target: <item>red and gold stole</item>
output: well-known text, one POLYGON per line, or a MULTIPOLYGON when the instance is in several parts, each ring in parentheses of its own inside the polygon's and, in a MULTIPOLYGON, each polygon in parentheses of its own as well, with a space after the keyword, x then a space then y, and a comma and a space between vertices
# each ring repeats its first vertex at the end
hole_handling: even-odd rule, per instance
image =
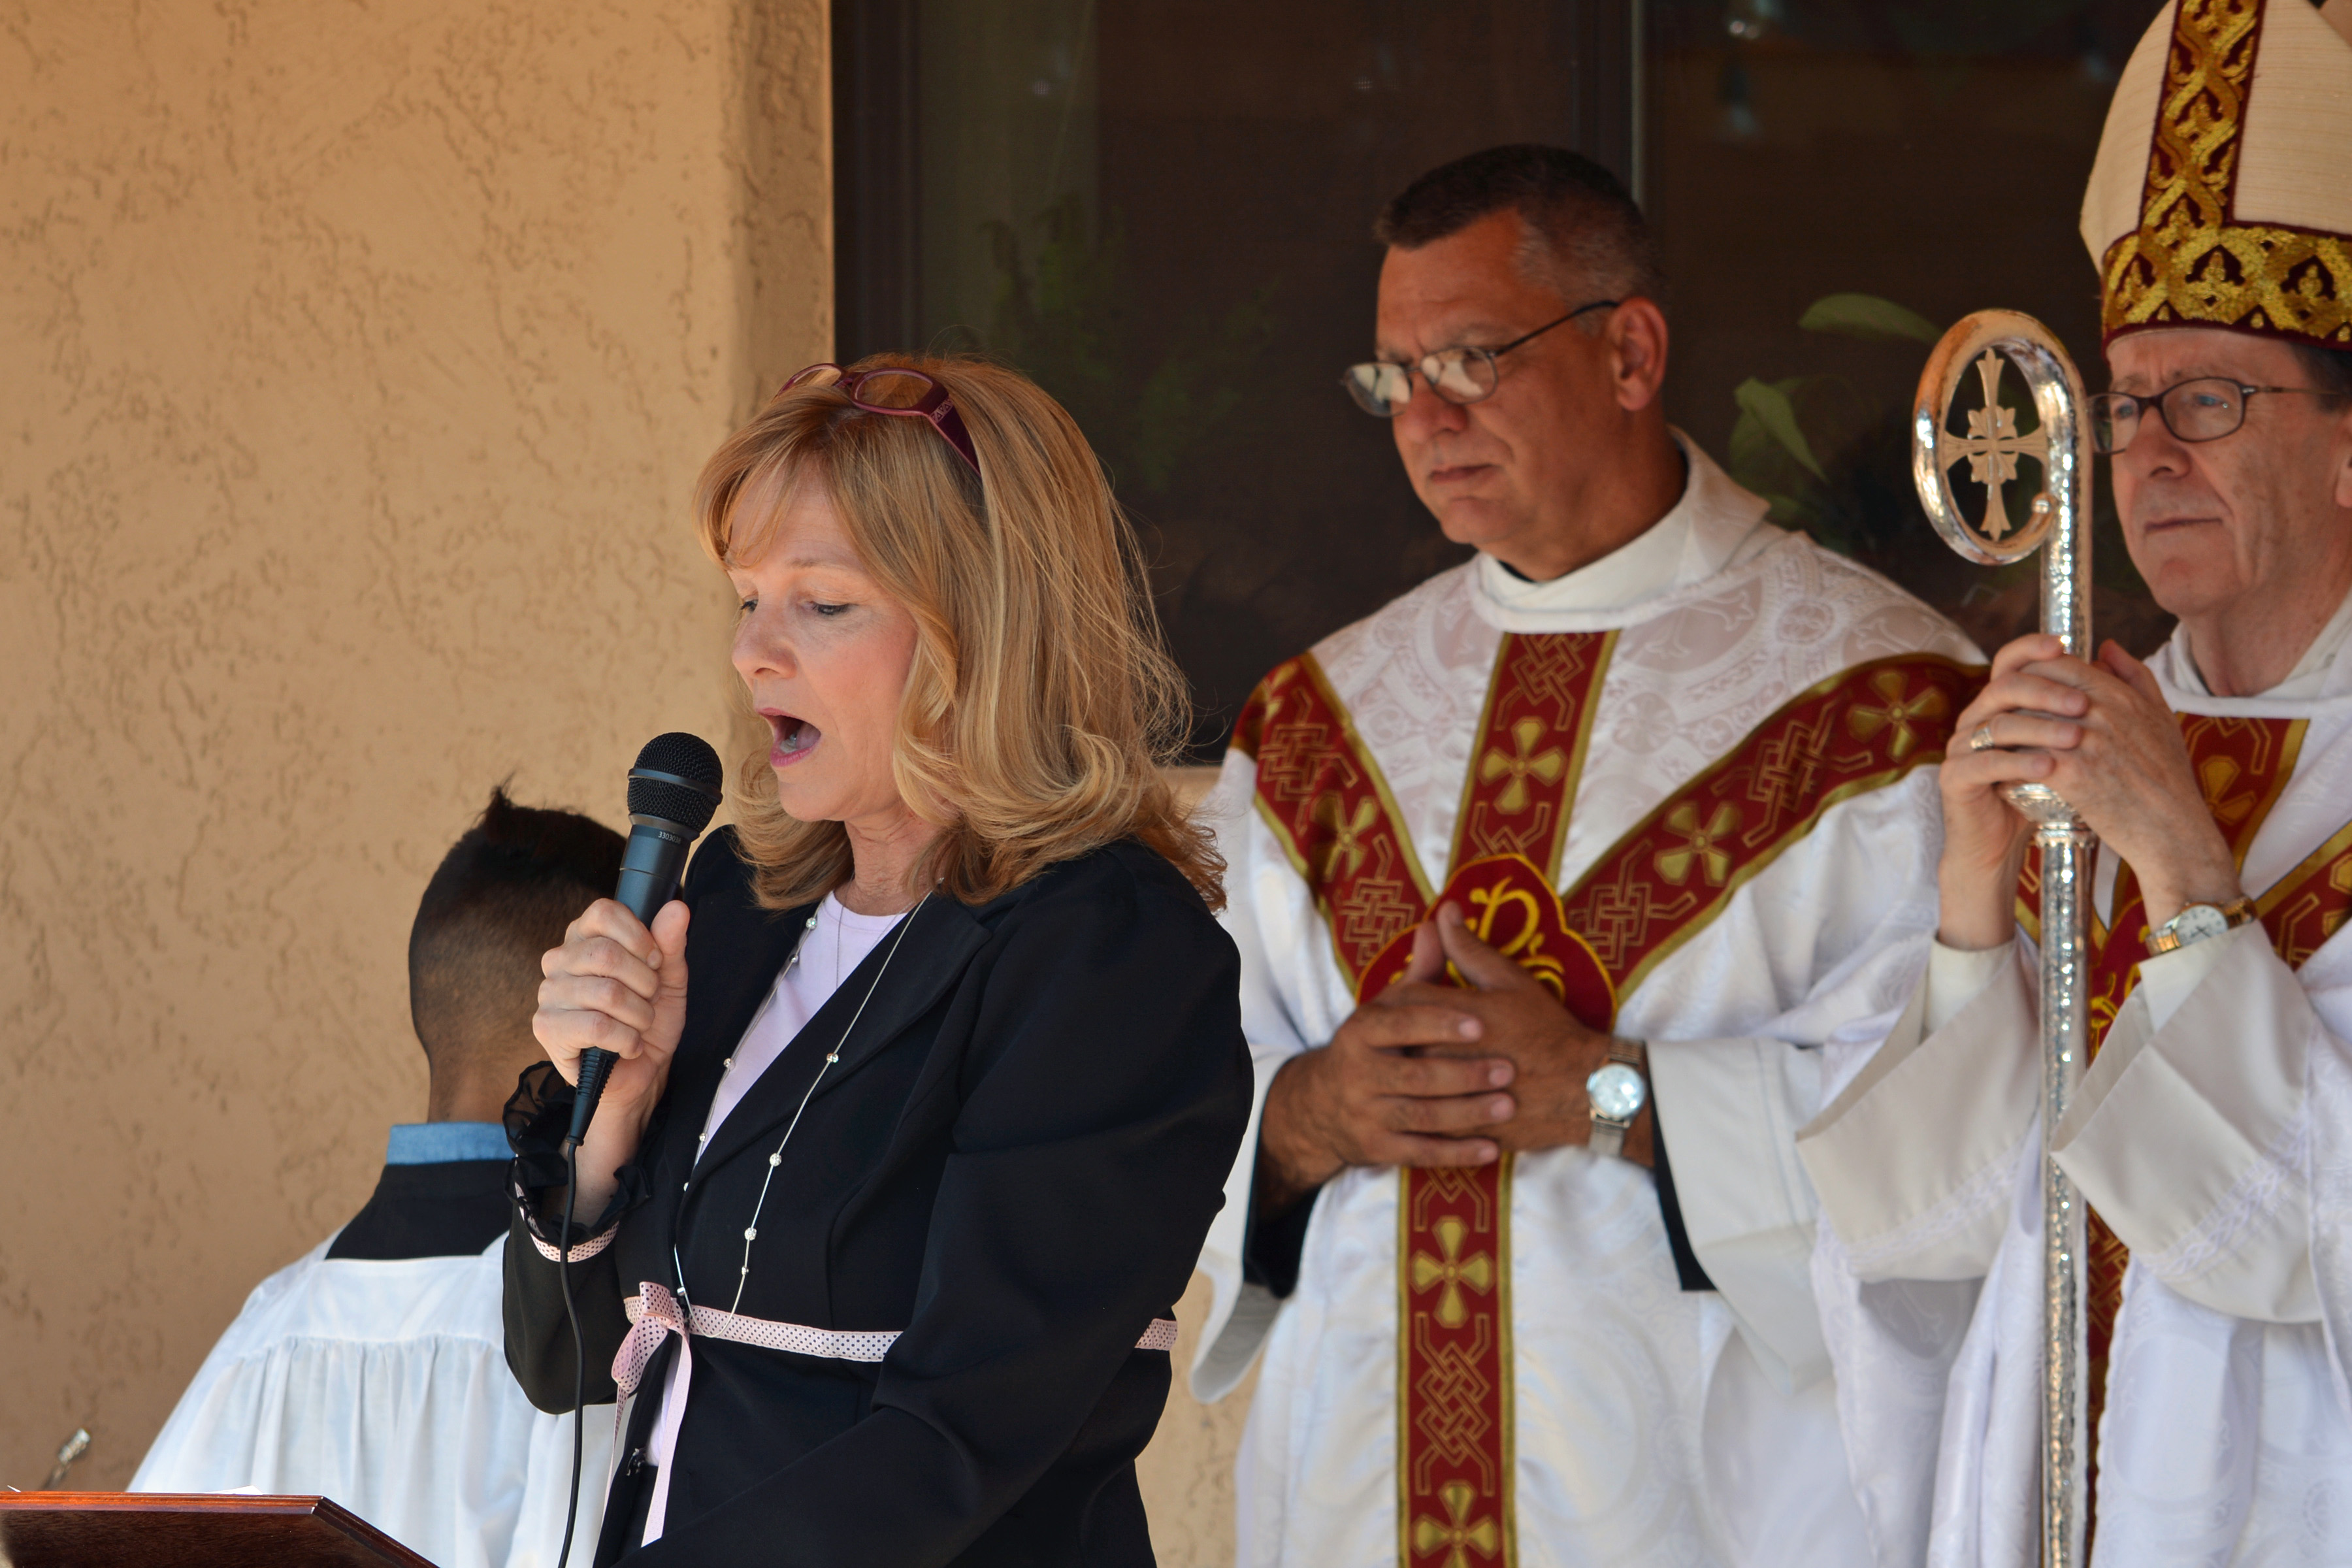
MULTIPOLYGON (((2291 779, 2305 733, 2305 721, 2182 714, 2179 716, 2200 791, 2241 868, 2257 833, 2291 779)), ((2346 826, 2255 900, 2257 912, 2283 961, 2296 969, 2342 925, 2352 907, 2352 826, 2346 826)), ((2139 886, 2129 866, 2118 867, 2109 918, 2091 914, 2085 938, 2090 952, 2087 1031, 2090 1056, 2095 1059, 2117 1015, 2137 984, 2150 933, 2139 886)), ((2095 1438, 2105 1399, 2107 1369, 2129 1250, 2093 1209, 2087 1215, 2085 1311, 2087 1427, 2095 1438)), ((2039 857, 2030 852, 2021 880, 2018 916, 2028 932, 2039 940, 2039 857)), ((2091 1467, 2095 1510, 2096 1452, 2091 1467)))
MULTIPOLYGON (((1364 999, 1384 991, 1408 965, 1413 931, 1442 900, 1456 902, 1477 935, 1528 968, 1590 1027, 1610 1028, 1618 1002, 1833 805, 1939 760, 1952 723, 1981 672, 1934 656, 1904 656, 1860 665, 1800 693, 1629 830, 1563 897, 1556 889, 1559 856, 1616 633, 1506 636, 1490 679, 1442 890, 1432 890, 1381 771, 1311 654, 1277 667, 1246 704, 1232 743, 1257 761, 1256 807, 1314 894, 1342 970, 1364 999)), ((1400 1172, 1398 1258, 1398 1523, 1400 1564, 1450 1568, 1516 1563, 1509 1229, 1511 1160, 1484 1168, 1400 1172)))

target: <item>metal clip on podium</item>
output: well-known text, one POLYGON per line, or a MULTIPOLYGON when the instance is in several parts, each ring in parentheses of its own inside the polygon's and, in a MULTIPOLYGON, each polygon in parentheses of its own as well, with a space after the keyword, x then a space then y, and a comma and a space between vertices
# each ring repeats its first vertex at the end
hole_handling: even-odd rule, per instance
MULTIPOLYGON (((2042 551, 2042 630, 2059 636, 2070 655, 2089 658, 2091 470, 2084 382, 2061 343, 2042 324, 2021 313, 1991 310, 1965 317, 1940 340, 1922 376, 1912 419, 1914 482, 1929 518, 1954 551, 1975 562, 2006 565, 2042 551), (2005 489, 2029 458, 2042 468, 2042 485, 2021 526, 2010 518, 2005 489), (2016 368, 2032 399, 2037 427, 2021 434, 2016 415, 1998 399, 2005 365, 2016 368), (1952 473, 1963 460, 1987 497, 1982 519, 1967 518, 1952 488, 1952 473), (1968 414, 1965 435, 1948 428, 1953 401, 1971 371, 1980 384, 1983 406, 1968 414)), ((2084 1210, 2071 1183, 2050 1157, 2049 1142, 2084 1071, 2087 1052, 2084 921, 2094 837, 2066 803, 2044 784, 2008 785, 2003 796, 2032 824, 2040 858, 2042 1095, 2044 1331, 2042 1417, 2042 1560, 2046 1568, 2081 1568, 2087 1443, 2082 1442, 2084 1210)))
POLYGON ((321 1497, 41 1491, 22 1493, 0 1492, 0 1563, 14 1568, 433 1568, 433 1564, 339 1506, 321 1497))

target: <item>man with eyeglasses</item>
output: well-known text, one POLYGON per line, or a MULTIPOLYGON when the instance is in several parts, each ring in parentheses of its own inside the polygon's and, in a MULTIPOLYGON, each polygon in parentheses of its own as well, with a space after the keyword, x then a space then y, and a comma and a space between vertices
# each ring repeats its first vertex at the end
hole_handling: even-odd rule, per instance
POLYGON ((1889 1041, 1801 1144, 1831 1223, 1822 1271, 1850 1425, 1909 1486, 1879 1500, 1899 1560, 1978 1564, 2036 1562, 2042 1363, 2038 1000, 2029 828, 1996 792, 2011 781, 2050 784, 2098 835, 2085 986, 2092 1060, 2051 1142, 2088 1207, 2084 1451, 2095 1563, 2352 1563, 2352 0, 2168 5, 2123 70, 2083 209, 2083 235, 2101 272, 2109 391, 2090 410, 2131 559, 2179 628, 2145 665, 2110 641, 2085 661, 2035 636, 2000 650, 1990 684, 1960 718, 1946 766, 1938 938, 1925 981, 1889 1041))
POLYGON ((1348 392, 1391 426, 1407 476, 1446 534, 1479 554, 1271 672, 1244 711, 1216 799, 1261 1108, 1203 1260, 1217 1289, 1192 1377, 1204 1398, 1223 1395, 1264 1352, 1237 1480, 1241 1563, 1479 1568, 1502 1563, 1865 1564, 1871 1558, 1810 1278, 1816 1214, 1792 1139, 1843 1066, 1839 1042, 1882 1036, 1926 957, 1936 827, 1935 763, 1979 673, 1961 635, 1884 580, 1782 530, 1663 415, 1668 336, 1654 253, 1640 214, 1612 176, 1570 152, 1519 145, 1477 154, 1423 176, 1386 208, 1374 359, 1346 373, 1348 392))

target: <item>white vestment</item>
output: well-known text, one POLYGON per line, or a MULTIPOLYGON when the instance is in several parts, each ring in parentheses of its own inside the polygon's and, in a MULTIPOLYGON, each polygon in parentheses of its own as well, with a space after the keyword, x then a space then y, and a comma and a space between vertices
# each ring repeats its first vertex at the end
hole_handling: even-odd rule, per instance
MULTIPOLYGON (((535 1411, 508 1370, 502 1347, 502 1236, 479 1255, 383 1260, 327 1258, 331 1240, 260 1283, 205 1361, 142 1462, 129 1490, 155 1492, 253 1491, 329 1497, 442 1568, 557 1568, 572 1454, 572 1418, 535 1411)), ((610 1405, 586 1410, 576 1559, 597 1539, 614 1433, 610 1405)))
MULTIPOLYGON (((2352 1563, 2352 1396, 2344 1361, 2352 1309, 2352 942, 2337 934, 2290 970, 2258 923, 2147 961, 2058 1130, 2059 1163, 2130 1250, 2100 1427, 2094 1568, 2352 1563)), ((1937 948, 1930 972, 1888 1039, 1802 1139, 1825 1214, 1815 1267, 1850 1435, 1886 1458, 1868 1503, 1898 1549, 1886 1562, 2009 1568, 2037 1562, 2042 1308, 2037 954, 2022 933, 2012 947, 1976 955, 1937 948)), ((2352 627, 2350 600, 2284 684, 2253 699, 2210 696, 2179 634, 2151 662, 2168 704, 2182 713, 2307 720, 2294 769, 2246 851, 2242 885, 2258 898, 2352 821, 2352 660, 2336 657, 2352 627)), ((2102 850, 2092 886, 2102 920, 2113 910, 2117 864, 2102 850)))
MULTIPOLYGON (((1879 1038, 1913 989, 1936 917, 1933 870, 1940 841, 1932 765, 1836 804, 1621 1001, 1616 1034, 1643 1040, 1688 1239, 1721 1293, 1681 1291, 1649 1171, 1572 1146, 1517 1157, 1511 1190, 1517 1558, 1527 1568, 1587 1563, 1832 1564, 1868 1562, 1809 1273, 1816 1210, 1792 1138, 1822 1101, 1821 1045, 1843 1037, 1879 1038)), ((1763 521, 1766 509, 1685 441, 1690 474, 1682 502, 1652 530, 1604 560, 1552 583, 1528 584, 1481 555, 1318 645, 1314 656, 1381 771, 1431 885, 1442 884, 1489 679, 1504 633, 1621 632, 1601 687, 1558 873, 1567 889, 1633 825, 1804 689, 1871 659, 1923 652, 1970 662, 1980 657, 1948 623, 1876 576, 1763 521)), ((1316 1198, 1294 1294, 1280 1302, 1242 1276, 1256 1143, 1254 1122, 1202 1258, 1215 1293, 1191 1380, 1204 1399, 1232 1390, 1262 1348, 1265 1357, 1237 1472, 1240 1563, 1354 1568, 1396 1564, 1397 1172, 1350 1168, 1316 1198)), ((1243 1020, 1256 1059, 1258 1100, 1286 1058, 1328 1042, 1356 1004, 1307 883, 1251 805, 1256 763, 1234 751, 1210 805, 1229 864, 1227 923, 1243 955, 1243 1020)))

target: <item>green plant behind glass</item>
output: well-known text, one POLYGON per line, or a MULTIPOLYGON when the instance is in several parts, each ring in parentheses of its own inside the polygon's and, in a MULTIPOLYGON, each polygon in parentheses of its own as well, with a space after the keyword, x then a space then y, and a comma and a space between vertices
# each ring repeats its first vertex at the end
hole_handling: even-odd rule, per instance
POLYGON ((1083 197, 1074 193, 1056 201, 1029 225, 1039 233, 1032 260, 1013 225, 1000 220, 984 225, 997 274, 994 310, 984 347, 1016 365, 1065 405, 1092 442, 1128 500, 1166 496, 1177 488, 1190 464, 1230 431, 1261 382, 1274 329, 1271 282, 1223 311, 1200 310, 1167 337, 1165 349, 1150 350, 1139 334, 1125 271, 1125 234, 1115 218, 1095 225, 1083 197))
MULTIPOLYGON (((1734 391, 1738 412, 1730 437, 1727 466, 1735 479, 1769 501, 1774 522, 1805 531, 1828 548, 1867 561, 1898 552, 1907 531, 1926 525, 1911 491, 1906 407, 1864 391, 1841 374, 1804 374, 1769 382, 1750 377, 1734 391)), ((1897 303, 1864 294, 1836 294, 1819 300, 1799 320, 1800 329, 1878 342, 1933 344, 1941 335, 1937 325, 1897 303)))

